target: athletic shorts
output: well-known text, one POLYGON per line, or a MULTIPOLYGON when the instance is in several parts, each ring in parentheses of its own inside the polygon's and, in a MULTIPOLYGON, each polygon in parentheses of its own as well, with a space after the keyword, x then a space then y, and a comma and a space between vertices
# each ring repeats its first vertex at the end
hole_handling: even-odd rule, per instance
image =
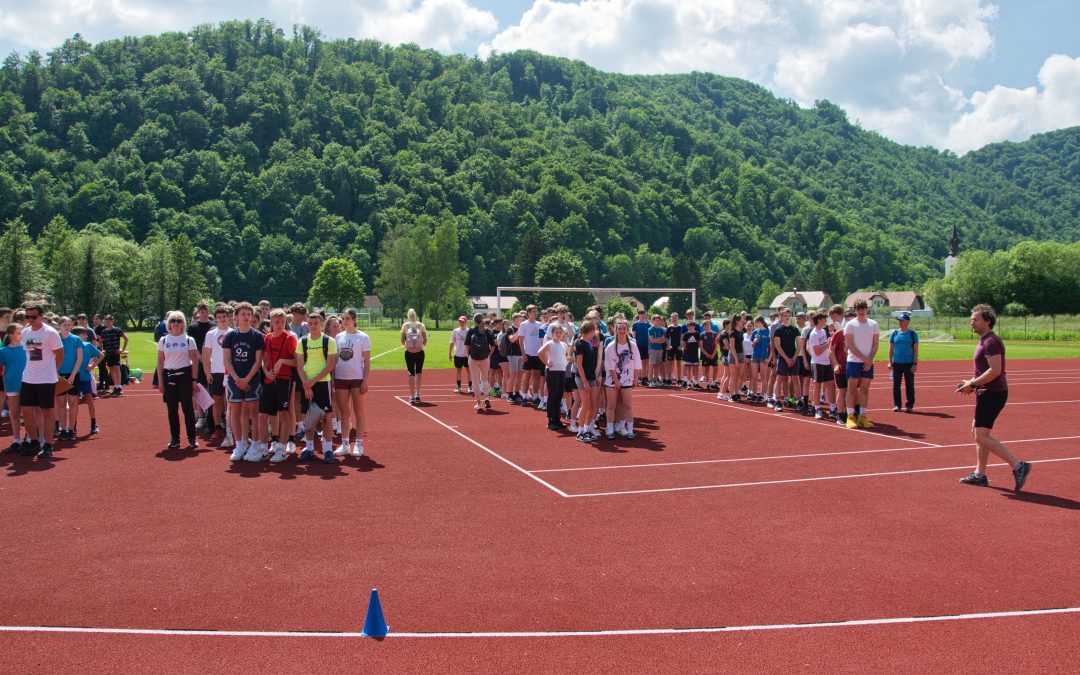
POLYGON ((865 363, 848 361, 846 368, 846 375, 848 380, 863 379, 873 380, 874 376, 874 368, 871 364, 868 368, 865 363))
POLYGON ((118 367, 120 364, 120 356, 118 352, 114 354, 105 354, 104 357, 103 362, 106 367, 118 367))
POLYGON ((258 413, 270 416, 275 416, 280 412, 287 412, 291 403, 293 388, 293 382, 291 378, 287 380, 276 379, 268 384, 264 382, 259 400, 258 413))
POLYGON ((333 383, 335 390, 342 391, 350 391, 354 389, 358 390, 361 388, 364 381, 363 379, 335 379, 333 383))
POLYGON ((681 362, 683 359, 683 354, 681 349, 668 349, 666 352, 666 361, 677 361, 681 362))
POLYGON ((813 371, 812 364, 808 363, 804 358, 798 359, 799 375, 802 378, 809 378, 813 376, 813 371))
POLYGON ((690 357, 684 357, 683 361, 685 365, 690 366, 695 366, 699 365, 699 359, 690 357))
POLYGON ((831 365, 827 364, 813 364, 813 370, 812 377, 814 382, 824 383, 834 381, 834 373, 831 365))
POLYGON ((212 373, 209 389, 210 396, 225 396, 225 373, 212 373))
POLYGON ((227 403, 239 403, 252 402, 260 400, 262 388, 262 383, 257 377, 249 383, 249 389, 246 391, 241 390, 236 384, 234 380, 230 378, 227 383, 227 403))
POLYGON ((973 427, 992 429, 997 418, 1006 404, 1008 396, 1008 390, 977 390, 976 395, 976 402, 973 427))
MULTIPOLYGON (((410 377, 417 375, 422 374, 425 360, 426 351, 422 350, 417 352, 405 352, 405 363, 410 377)), ((455 357, 455 364, 456 362, 458 357, 455 357)))
POLYGON ((79 396, 92 395, 93 393, 93 380, 88 374, 87 377, 83 377, 79 379, 73 391, 77 391, 79 396))
POLYGON ((730 354, 726 354, 721 356, 721 362, 724 366, 728 366, 733 365, 734 361, 732 356, 730 354))
MULTIPOLYGON (((77 383, 66 391, 62 396, 70 396, 75 397, 79 396, 78 387, 78 383, 77 383)), ((65 374, 60 372, 59 378, 66 380, 72 375, 69 373, 65 374)))
POLYGON ((701 361, 702 365, 706 367, 717 367, 719 358, 715 357, 711 358, 705 357, 701 361))
POLYGON ((664 350, 660 349, 650 349, 648 356, 648 363, 651 365, 659 365, 663 362, 664 358, 664 350))
POLYGON ((466 369, 469 367, 468 358, 467 356, 453 356, 454 368, 458 369, 461 368, 466 369))
POLYGON ((644 346, 638 345, 639 354, 640 360, 644 363, 648 361, 650 348, 647 344, 644 346))
POLYGON ((544 368, 539 356, 526 355, 523 367, 523 370, 528 371, 534 371, 538 370, 543 372, 544 368))
POLYGON ((798 360, 795 361, 794 365, 789 365, 787 360, 781 357, 777 357, 777 376, 797 376, 799 372, 798 360))
POLYGON ((519 355, 511 355, 508 356, 509 370, 512 373, 517 373, 522 371, 522 357, 519 355))
POLYGON ((330 393, 330 382, 321 381, 314 384, 311 391, 311 398, 307 398, 307 391, 305 390, 301 398, 301 414, 306 414, 312 402, 319 406, 324 412, 328 413, 332 412, 332 401, 330 393))
POLYGON ((577 389, 585 390, 586 389, 594 389, 600 387, 600 381, 593 379, 583 379, 579 374, 574 378, 577 389))
POLYGON ((837 374, 834 373, 834 378, 838 389, 847 389, 848 382, 847 381, 847 377, 845 373, 837 374))
POLYGON ((737 352, 732 353, 733 359, 733 365, 742 365, 746 360, 743 353, 737 352))
POLYGON ((576 377, 572 375, 568 372, 564 380, 564 393, 571 392, 577 389, 576 382, 576 377))
POLYGON ((21 388, 20 397, 20 403, 23 408, 30 407, 35 407, 43 409, 54 409, 56 383, 42 384, 23 383, 21 388))
MULTIPOLYGON (((759 363, 764 363, 767 361, 767 357, 762 357, 754 356, 751 358, 751 362, 761 364, 759 363)), ((772 367, 771 364, 770 362, 770 367, 772 367)))

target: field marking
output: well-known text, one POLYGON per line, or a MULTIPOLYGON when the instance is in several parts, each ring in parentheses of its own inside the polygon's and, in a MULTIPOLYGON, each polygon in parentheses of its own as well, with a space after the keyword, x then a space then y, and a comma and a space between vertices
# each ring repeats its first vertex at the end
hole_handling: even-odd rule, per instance
MULTIPOLYGON (((814 477, 794 479, 781 479, 762 481, 665 488, 658 488, 591 493, 581 493, 567 494, 569 498, 586 497, 601 497, 621 495, 676 492, 714 489, 799 483, 858 478, 915 474, 948 471, 968 470, 972 468, 971 463, 963 466, 867 473, 814 477)), ((1029 460, 1031 464, 1073 461, 1080 460, 1080 456, 1064 458, 1037 460, 1029 460)), ((988 467, 1006 467, 1006 463, 987 464, 988 467)))
MULTIPOLYGON (((386 639, 475 638, 487 639, 504 638, 598 637, 727 633, 891 625, 1029 617, 1080 613, 1080 607, 1056 608, 1003 611, 945 615, 900 617, 780 624, 758 624, 708 627, 543 631, 414 632, 390 632, 386 639)), ((189 629, 150 629, 60 626, 0 626, 0 632, 172 636, 228 637, 339 638, 362 638, 362 632, 256 631, 189 629)))
MULTIPOLYGON (((1009 406, 1022 405, 1038 405, 1055 404, 1080 403, 1080 399, 1072 400, 1034 401, 1028 401, 1012 402, 1008 403, 1009 406)), ((971 403, 969 404, 943 405, 937 406, 918 406, 917 411, 928 410, 960 408, 973 408, 975 404, 971 403)), ((879 408, 877 409, 870 409, 869 412, 897 412, 890 408, 879 408)), ((907 415, 907 413, 902 414, 907 415)))
POLYGON ((411 409, 423 415, 499 460, 562 497, 570 496, 551 484, 536 476, 482 444, 463 433, 453 426, 447 424, 422 409, 412 405, 403 397, 395 396, 397 400, 411 409))
POLYGON ((403 346, 399 346, 389 350, 385 351, 379 354, 371 356, 371 360, 374 360, 380 357, 394 352, 403 349, 403 346))
MULTIPOLYGON (((781 415, 774 412, 747 408, 739 404, 715 400, 704 400, 675 394, 671 397, 727 408, 739 410, 744 412, 769 416, 774 419, 783 419, 795 422, 809 423, 819 427, 828 427, 841 432, 860 432, 880 438, 887 438, 892 439, 896 437, 863 429, 852 429, 842 428, 834 423, 822 423, 821 421, 787 415, 781 415)), ((941 447, 937 444, 913 439, 906 439, 906 442, 914 443, 930 447, 941 447)))
MULTIPOLYGON (((815 453, 773 456, 696 460, 617 465, 530 470, 531 473, 558 473, 643 468, 660 468, 672 466, 776 460, 831 457, 865 454, 875 454, 922 450, 932 450, 965 447, 973 447, 975 442, 941 445, 931 448, 921 446, 834 452, 830 453, 815 453)), ((1007 440, 1000 441, 1005 444, 1012 444, 1069 440, 1080 439, 1080 435, 1071 436, 1007 440)))

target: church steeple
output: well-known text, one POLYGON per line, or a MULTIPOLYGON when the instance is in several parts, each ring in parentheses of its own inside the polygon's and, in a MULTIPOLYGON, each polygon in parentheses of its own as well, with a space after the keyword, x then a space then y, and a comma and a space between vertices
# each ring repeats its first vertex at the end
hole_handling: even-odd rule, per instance
POLYGON ((950 250, 950 256, 957 257, 959 253, 960 240, 955 222, 954 223, 951 236, 949 240, 950 250))

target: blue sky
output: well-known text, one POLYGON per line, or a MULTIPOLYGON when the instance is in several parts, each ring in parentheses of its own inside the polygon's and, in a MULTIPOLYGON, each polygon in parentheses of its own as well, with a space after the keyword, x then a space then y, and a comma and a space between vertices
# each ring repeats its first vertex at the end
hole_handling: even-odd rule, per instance
POLYGON ((1031 134, 1080 124, 1080 2, 1074 0, 610 0, 117 0, 0 0, 0 53, 35 50, 46 52, 77 31, 91 41, 189 28, 197 24, 232 18, 268 18, 284 28, 298 22, 318 26, 327 37, 373 37, 389 43, 412 42, 441 51, 480 54, 526 48, 582 60, 602 70, 632 73, 665 73, 701 70, 752 80, 807 107, 824 97, 844 107, 852 119, 901 143, 947 148, 962 153, 990 142, 1027 139, 1031 134))

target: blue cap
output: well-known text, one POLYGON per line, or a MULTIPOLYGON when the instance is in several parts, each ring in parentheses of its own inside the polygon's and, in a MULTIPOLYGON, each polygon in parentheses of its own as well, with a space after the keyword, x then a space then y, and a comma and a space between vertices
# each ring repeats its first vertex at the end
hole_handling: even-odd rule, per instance
POLYGON ((898 316, 898 320, 906 321, 910 321, 911 317, 910 313, 906 312, 903 312, 898 316))

